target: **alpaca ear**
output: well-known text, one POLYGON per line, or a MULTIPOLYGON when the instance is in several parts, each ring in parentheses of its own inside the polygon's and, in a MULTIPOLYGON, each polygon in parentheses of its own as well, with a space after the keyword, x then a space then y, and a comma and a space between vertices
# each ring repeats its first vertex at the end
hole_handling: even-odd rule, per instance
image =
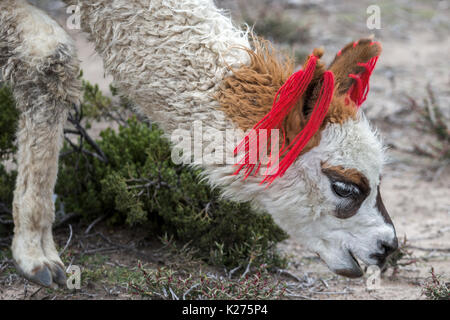
MULTIPOLYGON (((304 95, 286 118, 284 121, 284 127, 286 138, 286 143, 290 143, 306 124, 319 94, 322 82, 323 75, 326 70, 326 66, 320 59, 324 53, 324 48, 315 48, 313 51, 313 55, 319 58, 317 61, 313 77, 304 95)), ((308 60, 306 60, 303 67, 304 69, 308 61, 308 60)))
POLYGON ((368 86, 369 77, 382 50, 380 43, 372 41, 371 39, 362 39, 348 44, 341 50, 337 54, 328 69, 332 71, 335 77, 336 89, 336 95, 342 95, 348 93, 350 97, 358 106, 364 101, 368 86), (356 88, 358 86, 361 88, 356 88))

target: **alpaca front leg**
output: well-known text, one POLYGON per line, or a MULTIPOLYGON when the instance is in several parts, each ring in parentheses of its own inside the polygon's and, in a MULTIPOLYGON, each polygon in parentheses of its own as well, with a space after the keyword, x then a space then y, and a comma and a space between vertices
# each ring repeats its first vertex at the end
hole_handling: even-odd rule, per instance
POLYGON ((25 277, 41 285, 49 286, 53 283, 65 284, 65 274, 63 264, 54 245, 52 234, 52 225, 54 218, 54 207, 52 196, 57 174, 59 152, 62 140, 63 127, 69 108, 74 104, 79 104, 81 84, 79 78, 79 63, 73 42, 60 25, 42 11, 29 4, 24 0, 1 0, 0 5, 0 67, 3 79, 11 85, 17 106, 21 113, 17 137, 19 146, 18 155, 18 174, 13 204, 14 232, 12 251, 17 268, 25 277))
POLYGON ((18 154, 18 174, 14 196, 13 209, 13 214, 15 226, 12 247, 13 257, 20 272, 27 278, 41 285, 49 286, 54 282, 60 284, 65 284, 65 276, 64 267, 55 247, 52 235, 52 224, 54 220, 54 207, 52 196, 57 174, 59 150, 61 145, 62 127, 66 114, 65 110, 58 110, 60 114, 54 117, 45 114, 55 110, 38 110, 34 112, 23 113, 20 120, 18 136, 19 149, 18 154))

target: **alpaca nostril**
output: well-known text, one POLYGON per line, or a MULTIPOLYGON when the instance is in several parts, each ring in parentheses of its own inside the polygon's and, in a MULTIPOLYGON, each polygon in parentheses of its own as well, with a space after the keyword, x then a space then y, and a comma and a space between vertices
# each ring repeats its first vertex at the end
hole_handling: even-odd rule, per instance
POLYGON ((378 240, 377 242, 379 250, 377 253, 370 254, 370 258, 374 259, 377 261, 377 265, 381 268, 383 267, 386 262, 387 257, 395 251, 397 250, 398 246, 398 241, 396 237, 395 237, 392 242, 382 241, 384 240, 378 240))
POLYGON ((392 243, 389 243, 385 241, 381 241, 379 244, 381 248, 384 252, 384 254, 386 257, 388 256, 396 250, 397 250, 398 246, 398 241, 396 237, 392 243))

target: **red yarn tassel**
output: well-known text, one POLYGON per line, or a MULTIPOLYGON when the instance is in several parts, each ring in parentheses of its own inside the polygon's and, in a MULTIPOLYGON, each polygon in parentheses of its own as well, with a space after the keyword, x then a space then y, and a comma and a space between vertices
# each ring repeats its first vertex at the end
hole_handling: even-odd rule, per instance
POLYGON ((280 155, 283 155, 283 159, 280 162, 276 172, 272 172, 263 179, 261 183, 268 182, 269 186, 277 177, 281 177, 297 158, 303 149, 318 130, 322 124, 327 113, 333 96, 334 88, 334 77, 332 71, 326 71, 324 74, 324 81, 319 95, 310 118, 306 125, 290 144, 290 145, 280 152, 280 155))
MULTIPOLYGON (((318 58, 313 55, 311 55, 304 70, 298 71, 292 75, 278 91, 274 99, 273 107, 269 113, 254 126, 252 130, 234 150, 235 156, 245 147, 245 154, 239 163, 239 167, 234 173, 235 176, 245 168, 244 179, 253 173, 256 176, 261 166, 259 138, 261 129, 267 129, 267 141, 270 141, 270 129, 282 129, 282 122, 290 112, 295 105, 306 90, 312 79, 318 58)), ((277 162, 272 161, 272 149, 269 157, 269 161, 266 173, 271 172, 260 183, 268 182, 269 185, 278 177, 283 175, 289 167, 295 160, 309 141, 314 135, 320 127, 327 113, 333 95, 334 87, 334 77, 331 71, 324 72, 324 79, 320 94, 312 113, 310 119, 305 127, 285 149, 284 145, 285 139, 285 134, 283 130, 283 143, 281 151, 277 155, 277 162), (278 163, 281 155, 284 158, 278 163), (273 165, 277 165, 276 169, 273 165)))
POLYGON ((357 107, 360 107, 362 103, 366 100, 370 87, 369 86, 369 80, 378 59, 378 56, 372 58, 366 63, 358 63, 358 66, 364 67, 366 69, 362 73, 358 74, 349 74, 349 77, 353 78, 355 81, 348 91, 349 96, 355 103, 357 107))
MULTIPOLYGON (((253 171, 259 161, 259 136, 260 138, 259 130, 263 129, 267 129, 268 133, 267 140, 271 137, 270 132, 271 129, 280 129, 283 121, 306 90, 312 79, 318 58, 311 54, 304 70, 300 70, 291 75, 283 85, 276 93, 271 111, 267 114, 253 127, 252 132, 247 135, 234 150, 235 156, 245 148, 245 157, 239 161, 240 166, 234 173, 235 176, 246 166, 244 178, 245 180, 252 172, 255 176, 261 167, 261 162, 253 173, 253 171), (251 161, 250 155, 256 155, 256 161, 251 161)), ((283 147, 284 145, 284 137, 283 139, 283 147)))

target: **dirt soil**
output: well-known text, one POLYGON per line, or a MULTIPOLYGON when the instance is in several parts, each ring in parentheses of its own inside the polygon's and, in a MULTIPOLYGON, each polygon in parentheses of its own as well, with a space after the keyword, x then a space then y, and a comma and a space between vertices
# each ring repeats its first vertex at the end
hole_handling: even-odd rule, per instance
MULTIPOLYGON (((349 279, 331 273, 319 259, 290 238, 280 245, 280 249, 291 257, 289 267, 273 277, 288 283, 288 299, 424 299, 421 286, 432 268, 449 282, 450 274, 450 164, 425 154, 436 139, 433 135, 422 132, 416 128, 421 116, 408 109, 408 96, 420 104, 427 95, 426 86, 430 86, 444 114, 449 118, 450 86, 448 54, 450 50, 449 25, 450 1, 340 1, 318 0, 260 1, 217 0, 218 5, 229 10, 234 18, 240 22, 246 12, 264 16, 269 11, 278 12, 293 19, 309 30, 306 44, 293 43, 294 49, 309 52, 315 47, 322 46, 326 49, 325 59, 330 62, 335 53, 348 42, 373 34, 383 44, 383 52, 371 81, 371 92, 363 107, 388 147, 387 153, 389 160, 383 173, 381 189, 385 205, 391 216, 401 242, 406 237, 408 255, 403 258, 397 268, 390 268, 382 275, 380 289, 368 291, 365 278, 349 279), (377 3, 381 10, 381 30, 368 30, 366 26, 367 6, 377 3)), ((66 250, 74 255, 65 257, 67 263, 89 265, 80 253, 95 257, 100 253, 104 263, 117 267, 136 268, 138 259, 153 267, 166 265, 174 256, 167 260, 161 243, 147 239, 144 234, 124 230, 110 229, 100 223, 91 230, 92 236, 85 236, 86 225, 75 224, 73 239, 66 250), (127 250, 131 243, 138 246, 138 250, 127 250)), ((75 292, 41 289, 18 277, 11 268, 0 264, 0 270, 11 270, 0 276, 0 299, 121 299, 136 298, 128 290, 126 281, 116 283, 100 278, 89 282, 89 286, 75 292)), ((79 48, 85 78, 106 89, 111 79, 103 77, 102 61, 96 56, 83 35, 72 32, 79 48)), ((70 231, 65 227, 56 230, 56 237, 60 248, 65 247, 70 231)), ((202 265, 219 274, 224 271, 202 265)))

